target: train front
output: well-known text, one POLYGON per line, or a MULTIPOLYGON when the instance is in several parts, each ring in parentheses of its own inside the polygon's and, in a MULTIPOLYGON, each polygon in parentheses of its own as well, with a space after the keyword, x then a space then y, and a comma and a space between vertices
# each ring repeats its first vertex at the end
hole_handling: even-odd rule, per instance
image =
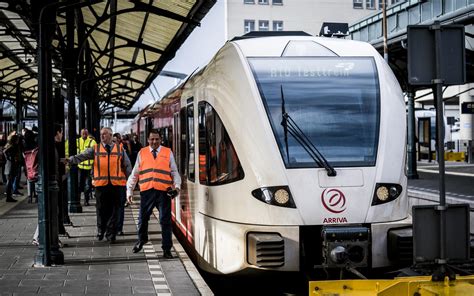
MULTIPOLYGON (((402 92, 392 72, 377 52, 368 44, 353 41, 318 38, 285 41, 265 42, 277 53, 276 47, 281 43, 281 54, 272 56, 257 56, 252 48, 252 41, 243 41, 240 47, 245 56, 255 88, 264 110, 263 118, 268 120, 267 135, 253 145, 257 152, 270 143, 275 143, 271 172, 266 172, 263 167, 269 168, 269 164, 255 158, 255 167, 261 162, 262 170, 256 178, 256 189, 251 192, 254 198, 268 205, 267 215, 260 216, 275 227, 250 228, 246 230, 246 262, 255 268, 285 270, 347 270, 357 275, 360 270, 391 266, 406 260, 411 261, 410 238, 406 229, 411 223, 408 210, 405 168, 405 141, 406 137, 405 108, 402 92), (277 176, 277 172, 284 172, 283 176, 277 176)), ((265 159, 272 157, 271 148, 265 159)))

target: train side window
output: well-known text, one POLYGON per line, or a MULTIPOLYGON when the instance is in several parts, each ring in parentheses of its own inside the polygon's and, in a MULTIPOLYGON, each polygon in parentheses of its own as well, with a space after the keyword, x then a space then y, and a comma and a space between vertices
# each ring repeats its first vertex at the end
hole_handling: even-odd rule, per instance
POLYGON ((188 166, 187 175, 189 180, 194 182, 195 180, 195 149, 194 145, 195 141, 194 136, 195 138, 194 129, 194 107, 192 104, 187 106, 187 136, 188 134, 187 141, 187 168, 188 166))
POLYGON ((198 106, 199 142, 199 180, 201 184, 208 185, 221 185, 237 181, 244 178, 244 173, 232 142, 219 116, 212 106, 206 102, 200 102, 198 106))

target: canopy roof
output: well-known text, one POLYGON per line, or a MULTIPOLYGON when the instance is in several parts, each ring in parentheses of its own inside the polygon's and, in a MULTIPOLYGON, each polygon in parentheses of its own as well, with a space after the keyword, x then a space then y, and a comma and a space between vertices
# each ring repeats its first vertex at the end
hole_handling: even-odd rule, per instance
POLYGON ((79 67, 82 79, 87 81, 83 88, 95 86, 95 94, 103 106, 110 105, 130 109, 143 92, 147 89, 169 60, 173 58, 176 52, 192 31, 214 4, 216 0, 109 0, 105 1, 89 0, 50 1, 0 0, 0 97, 15 100, 18 95, 31 104, 37 104, 38 83, 37 79, 38 71, 36 56, 37 52, 37 27, 39 11, 45 4, 59 2, 65 5, 58 10, 56 21, 56 29, 52 44, 54 50, 53 59, 53 82, 56 87, 66 88, 65 73, 67 62, 72 57, 75 62, 75 67, 79 67), (71 18, 71 12, 75 7, 75 23, 74 38, 75 48, 73 52, 67 50, 67 18, 71 18))

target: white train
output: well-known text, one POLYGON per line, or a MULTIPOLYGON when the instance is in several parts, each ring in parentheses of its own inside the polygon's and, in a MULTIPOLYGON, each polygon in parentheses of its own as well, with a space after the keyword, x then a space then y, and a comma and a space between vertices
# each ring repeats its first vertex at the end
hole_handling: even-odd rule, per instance
POLYGON ((192 251, 198 264, 208 272, 230 274, 267 270, 284 271, 299 271, 307 269, 353 267, 362 269, 392 266, 399 258, 388 256, 399 252, 401 236, 397 231, 411 225, 406 191, 405 158, 406 125, 405 120, 405 105, 400 87, 390 69, 373 47, 366 43, 346 40, 293 35, 252 38, 244 37, 227 42, 208 65, 149 109, 133 126, 137 133, 143 132, 145 122, 163 130, 165 144, 173 148, 183 180, 183 190, 173 203, 173 217, 176 233, 192 251))

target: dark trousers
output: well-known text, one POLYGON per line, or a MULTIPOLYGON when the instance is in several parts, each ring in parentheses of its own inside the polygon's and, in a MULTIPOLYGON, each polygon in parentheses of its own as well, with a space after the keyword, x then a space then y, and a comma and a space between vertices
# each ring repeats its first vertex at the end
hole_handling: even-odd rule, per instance
POLYGON ((11 199, 12 198, 13 190, 13 185, 15 177, 15 174, 8 174, 10 175, 6 175, 7 179, 6 190, 7 199, 11 199))
POLYGON ((97 224, 97 228, 98 234, 105 234, 107 239, 115 239, 116 233, 117 221, 118 213, 120 205, 120 186, 106 185, 108 186, 100 186, 96 187, 96 206, 97 224))
POLYGON ((14 177, 13 182, 13 192, 18 192, 19 187, 22 187, 20 186, 21 176, 21 170, 22 166, 19 166, 15 173, 17 174, 12 177, 14 177))
POLYGON ((79 169, 79 188, 80 192, 84 192, 84 202, 88 203, 91 197, 92 187, 92 181, 91 170, 79 169))
POLYGON ((6 190, 7 199, 11 199, 14 191, 14 181, 16 177, 18 172, 18 168, 12 164, 10 171, 8 175, 6 175, 7 179, 6 190))
POLYGON ((170 250, 172 246, 172 238, 171 215, 171 198, 164 191, 160 191, 153 189, 141 192, 140 193, 141 198, 140 201, 140 209, 138 225, 138 238, 140 242, 148 242, 148 222, 154 208, 158 209, 160 218, 160 222, 162 230, 162 250, 170 250))
POLYGON ((117 232, 121 232, 123 231, 124 219, 124 214, 125 208, 124 206, 127 200, 126 197, 126 187, 121 187, 120 190, 120 206, 118 214, 118 221, 117 228, 117 232))

